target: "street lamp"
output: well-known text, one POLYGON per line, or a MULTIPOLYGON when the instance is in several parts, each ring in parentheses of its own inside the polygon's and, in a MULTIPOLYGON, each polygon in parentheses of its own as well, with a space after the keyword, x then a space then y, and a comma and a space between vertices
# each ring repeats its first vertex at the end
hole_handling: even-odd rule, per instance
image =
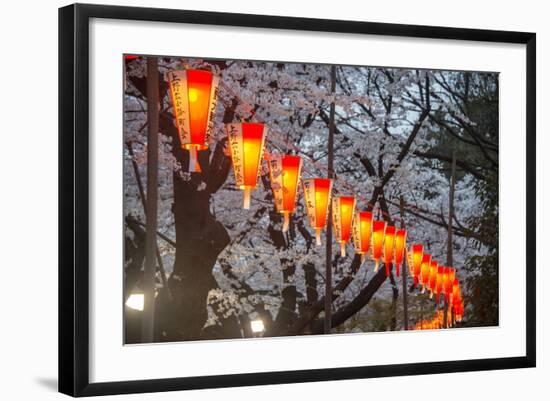
POLYGON ((250 324, 252 333, 256 336, 256 337, 261 335, 265 330, 265 328, 264 324, 262 320, 258 318, 259 319, 251 320, 250 324))
POLYGON ((142 293, 132 293, 128 298, 125 304, 125 305, 131 309, 139 311, 143 311, 144 307, 144 294, 142 293))

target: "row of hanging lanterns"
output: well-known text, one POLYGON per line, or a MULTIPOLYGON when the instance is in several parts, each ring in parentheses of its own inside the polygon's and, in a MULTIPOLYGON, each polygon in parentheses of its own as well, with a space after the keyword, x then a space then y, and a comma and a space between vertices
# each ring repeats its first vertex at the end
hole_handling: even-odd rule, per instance
MULTIPOLYGON (((332 196, 333 179, 317 177, 301 179, 308 221, 315 232, 317 246, 321 244, 321 234, 327 223, 329 206, 332 202, 332 217, 336 243, 340 244, 341 255, 346 256, 346 245, 352 241, 356 253, 360 255, 363 262, 369 253, 375 264, 375 273, 379 268, 380 261, 384 262, 386 275, 390 276, 390 265, 395 264, 398 278, 400 274, 400 267, 405 257, 415 287, 421 284, 423 293, 429 289, 431 298, 435 293, 437 303, 442 292, 456 317, 463 315, 463 305, 460 287, 453 268, 441 266, 425 251, 422 244, 414 244, 407 250, 407 232, 381 220, 374 220, 372 211, 356 211, 356 200, 354 196, 346 195, 332 196)), ((212 132, 220 79, 210 71, 186 69, 171 71, 167 74, 181 148, 189 151, 189 172, 200 172, 200 167, 197 158, 197 151, 208 149, 208 143, 212 132)), ((243 191, 243 208, 249 209, 252 190, 257 188, 268 130, 264 123, 250 122, 225 124, 236 186, 243 191)), ((283 233, 289 229, 290 215, 295 212, 302 165, 302 159, 296 155, 271 155, 267 157, 271 184, 276 211, 283 215, 283 233)))

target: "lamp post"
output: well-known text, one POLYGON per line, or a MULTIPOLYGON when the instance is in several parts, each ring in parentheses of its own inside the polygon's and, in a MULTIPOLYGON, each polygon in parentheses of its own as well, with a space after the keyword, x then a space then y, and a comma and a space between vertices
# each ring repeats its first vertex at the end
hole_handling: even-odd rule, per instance
POLYGON ((147 122, 148 126, 147 141, 147 171, 146 228, 145 251, 145 262, 142 287, 144 294, 144 302, 142 320, 142 342, 152 342, 154 339, 155 283, 156 263, 157 210, 158 192, 158 145, 159 123, 159 91, 158 68, 158 61, 156 57, 147 57, 147 122))

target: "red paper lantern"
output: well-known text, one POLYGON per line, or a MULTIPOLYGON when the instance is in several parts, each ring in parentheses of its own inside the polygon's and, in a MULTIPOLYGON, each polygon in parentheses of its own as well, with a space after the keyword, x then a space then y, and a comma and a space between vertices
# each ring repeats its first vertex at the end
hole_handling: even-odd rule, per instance
POLYGON ((289 225, 289 215, 295 211, 297 192, 297 187, 300 175, 302 162, 301 158, 298 156, 287 155, 283 156, 280 155, 270 156, 269 162, 271 187, 273 192, 276 210, 284 215, 283 232, 288 231, 289 225))
POLYGON ((373 219, 372 212, 366 211, 361 212, 357 212, 353 221, 353 239, 355 250, 357 254, 361 255, 361 261, 363 262, 370 248, 371 241, 372 223, 373 219))
POLYGON ((174 113, 181 146, 189 151, 190 160, 189 167, 190 172, 200 171, 200 167, 197 162, 197 151, 207 149, 210 136, 213 130, 215 112, 218 95, 219 78, 210 71, 189 69, 171 71, 167 73, 174 113))
POLYGON ((312 227, 315 229, 316 235, 316 241, 317 245, 321 245, 321 230, 326 227, 328 212, 328 207, 331 201, 332 183, 332 179, 315 178, 303 180, 303 185, 304 199, 307 211, 308 218, 312 227))
POLYGON ((443 279, 443 288, 445 296, 445 299, 447 303, 449 302, 451 293, 452 291, 452 282, 450 279, 450 267, 446 267, 444 268, 443 279))
POLYGON ((250 198, 251 190, 256 188, 264 149, 264 145, 267 134, 267 127, 262 123, 234 123, 226 125, 226 128, 233 166, 236 185, 243 190, 244 199, 243 206, 244 209, 249 209, 250 205, 250 198))
POLYGON ((372 244, 372 257, 375 262, 375 267, 374 271, 377 272, 379 267, 379 262, 382 256, 384 240, 386 223, 385 221, 373 221, 372 244))
POLYGON ((410 275, 414 278, 414 286, 416 287, 418 280, 418 274, 420 273, 424 250, 423 245, 419 244, 414 244, 411 248, 409 255, 409 271, 410 275))
POLYGON ((432 261, 430 265, 430 269, 428 281, 428 288, 430 291, 430 298, 432 298, 434 291, 435 293, 438 269, 438 265, 437 261, 432 261))
POLYGON ((332 201, 332 205, 333 225, 335 234, 335 238, 338 243, 340 243, 341 256, 346 257, 345 247, 347 242, 351 239, 352 223, 356 201, 354 196, 335 196, 332 201))
POLYGON ((457 278, 454 278, 452 288, 452 298, 451 302, 454 303, 458 299, 460 290, 460 286, 459 282, 457 278))
POLYGON ((439 266, 436 281, 436 287, 435 291, 436 295, 436 303, 439 304, 440 300, 440 295, 443 289, 443 284, 444 268, 441 266, 439 266))
POLYGON ((406 249, 406 237, 407 233, 405 229, 398 229, 395 238, 395 259, 396 273, 399 278, 400 274, 400 268, 403 262, 404 253, 406 249))
POLYGON ((423 255, 420 272, 417 272, 420 274, 415 274, 415 283, 421 282, 423 288, 422 289, 422 293, 424 293, 427 286, 428 281, 429 277, 429 273, 431 265, 431 255, 429 254, 424 253, 423 255))
POLYGON ((395 242, 396 228, 393 226, 387 226, 385 231, 384 246, 384 262, 385 266, 386 276, 389 277, 390 273, 390 266, 393 262, 395 258, 395 242))

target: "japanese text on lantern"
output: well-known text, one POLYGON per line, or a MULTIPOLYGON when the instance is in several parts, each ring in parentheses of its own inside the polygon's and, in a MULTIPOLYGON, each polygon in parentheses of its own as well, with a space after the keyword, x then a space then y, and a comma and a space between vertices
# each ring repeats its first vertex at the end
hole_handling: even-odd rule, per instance
POLYGON ((188 98, 188 92, 186 71, 182 70, 170 71, 167 75, 170 86, 170 91, 174 110, 174 114, 179 137, 180 139, 180 143, 183 144, 190 142, 190 136, 188 98))

